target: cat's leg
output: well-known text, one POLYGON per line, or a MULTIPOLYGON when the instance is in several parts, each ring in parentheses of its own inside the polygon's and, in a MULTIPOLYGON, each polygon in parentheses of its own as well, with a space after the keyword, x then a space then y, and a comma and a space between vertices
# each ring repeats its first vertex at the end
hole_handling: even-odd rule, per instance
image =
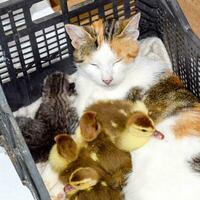
POLYGON ((68 75, 67 76, 68 81, 71 83, 75 83, 77 79, 77 73, 75 71, 75 73, 68 75))
POLYGON ((42 101, 42 98, 37 99, 36 101, 29 105, 21 108, 16 111, 13 113, 15 117, 21 117, 21 116, 25 117, 29 117, 33 119, 34 118, 37 111, 42 101))

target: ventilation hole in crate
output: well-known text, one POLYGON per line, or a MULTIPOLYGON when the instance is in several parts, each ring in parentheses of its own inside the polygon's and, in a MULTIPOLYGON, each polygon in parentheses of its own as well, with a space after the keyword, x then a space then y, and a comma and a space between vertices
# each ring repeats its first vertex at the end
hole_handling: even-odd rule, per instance
POLYGON ((30 37, 29 36, 25 36, 21 38, 20 39, 20 44, 21 50, 23 57, 26 69, 27 68, 33 67, 34 61, 33 51, 31 45, 30 41, 30 37))
POLYGON ((5 33, 5 35, 9 35, 13 33, 13 31, 11 25, 10 19, 8 14, 5 14, 0 16, 2 25, 3 27, 3 29, 5 33))
POLYGON ((36 69, 35 64, 34 63, 33 68, 27 70, 28 75, 29 74, 37 70, 36 69))
POLYGON ((172 67, 173 66, 175 71, 178 72, 178 70, 176 68, 178 67, 177 58, 178 51, 177 48, 178 48, 176 44, 176 33, 174 28, 174 31, 171 31, 171 29, 173 25, 173 24, 170 23, 169 20, 166 19, 164 23, 165 23, 166 26, 164 31, 165 33, 165 41, 168 41, 169 48, 170 50, 173 49, 173 51, 170 51, 171 59, 172 63, 172 67))
POLYGON ((197 68, 199 81, 200 83, 200 58, 198 56, 197 63, 197 68))
POLYGON ((135 2, 136 4, 135 0, 130 0, 130 7, 131 15, 134 15, 136 13, 136 9, 135 2))
POLYGON ((93 9, 95 10, 91 10, 90 13, 91 18, 91 22, 95 21, 99 19, 98 10, 99 9, 93 9))
POLYGON ((90 11, 82 14, 78 16, 71 18, 70 19, 70 23, 74 24, 78 24, 85 25, 90 24, 95 21, 99 19, 98 10, 99 9, 94 9, 90 11))
POLYGON ((10 80, 6 64, 6 58, 4 54, 1 45, 0 48, 0 82, 4 83, 10 81, 10 80))
POLYGON ((159 18, 157 19, 158 27, 157 25, 158 30, 162 36, 165 32, 164 29, 165 31, 165 24, 168 17, 166 16, 167 14, 165 10, 163 9, 161 8, 163 7, 159 7, 157 10, 159 18))
POLYGON ((76 16, 77 17, 70 18, 70 23, 73 24, 78 24, 78 17, 76 16))
POLYGON ((197 69, 198 61, 195 55, 197 55, 197 53, 192 47, 190 50, 190 56, 189 63, 188 72, 189 76, 190 84, 192 88, 193 93, 196 95, 198 95, 198 73, 197 69))
POLYGON ((114 17, 113 12, 113 8, 112 10, 113 4, 111 3, 104 5, 104 12, 105 16, 107 19, 112 18, 114 17))
POLYGON ((19 57, 19 54, 16 46, 16 42, 13 40, 14 41, 10 41, 8 44, 9 49, 12 61, 14 68, 19 69, 21 69, 21 65, 19 57))
POLYGON ((90 23, 90 13, 88 12, 86 12, 78 16, 78 24, 82 25, 86 25, 90 23))
POLYGON ((23 30, 23 29, 27 28, 26 23, 25 25, 25 20, 24 16, 23 9, 20 9, 16 10, 12 12, 14 21, 15 23, 15 25, 17 29, 17 31, 23 30))

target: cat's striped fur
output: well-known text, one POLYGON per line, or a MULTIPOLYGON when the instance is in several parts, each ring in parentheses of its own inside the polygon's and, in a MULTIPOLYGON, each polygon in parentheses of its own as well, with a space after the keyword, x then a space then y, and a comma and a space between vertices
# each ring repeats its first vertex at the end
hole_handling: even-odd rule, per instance
POLYGON ((73 106, 72 101, 74 98, 75 93, 74 89, 74 85, 71 85, 68 81, 66 75, 60 72, 54 72, 54 73, 48 76, 45 80, 43 88, 42 101, 43 101, 38 110, 35 117, 36 119, 41 121, 44 122, 53 135, 52 140, 53 138, 57 132, 68 132, 69 134, 73 134, 78 124, 78 118, 76 110, 73 106))

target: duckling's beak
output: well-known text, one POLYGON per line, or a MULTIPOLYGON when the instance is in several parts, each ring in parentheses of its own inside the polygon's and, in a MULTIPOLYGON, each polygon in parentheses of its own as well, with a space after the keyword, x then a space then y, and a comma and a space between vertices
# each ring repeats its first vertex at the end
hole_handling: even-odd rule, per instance
POLYGON ((165 136, 163 135, 165 134, 163 134, 157 130, 155 130, 153 136, 158 139, 161 140, 163 140, 165 136))
POLYGON ((65 185, 64 188, 64 192, 69 193, 74 190, 76 189, 72 186, 70 185, 65 185))

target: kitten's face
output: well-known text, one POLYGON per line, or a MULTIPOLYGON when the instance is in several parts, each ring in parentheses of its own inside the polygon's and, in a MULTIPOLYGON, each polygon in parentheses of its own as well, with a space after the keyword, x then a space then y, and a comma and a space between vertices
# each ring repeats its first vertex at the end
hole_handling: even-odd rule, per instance
POLYGON ((56 97, 64 95, 64 96, 71 97, 75 95, 76 95, 75 88, 75 87, 74 83, 69 83, 69 82, 67 77, 68 76, 61 72, 55 72, 47 76, 47 77, 44 82, 43 89, 43 97, 55 98, 56 97))
POLYGON ((129 70, 128 69, 132 66, 128 64, 133 62, 137 55, 139 49, 137 41, 139 34, 138 27, 140 16, 140 14, 138 14, 130 20, 116 21, 115 20, 103 22, 101 20, 94 22, 91 26, 83 27, 68 24, 66 27, 68 33, 72 41, 72 45, 73 45, 75 49, 74 54, 74 58, 78 65, 78 69, 88 78, 94 81, 96 84, 105 86, 106 87, 113 86, 121 83, 125 77, 129 70))

